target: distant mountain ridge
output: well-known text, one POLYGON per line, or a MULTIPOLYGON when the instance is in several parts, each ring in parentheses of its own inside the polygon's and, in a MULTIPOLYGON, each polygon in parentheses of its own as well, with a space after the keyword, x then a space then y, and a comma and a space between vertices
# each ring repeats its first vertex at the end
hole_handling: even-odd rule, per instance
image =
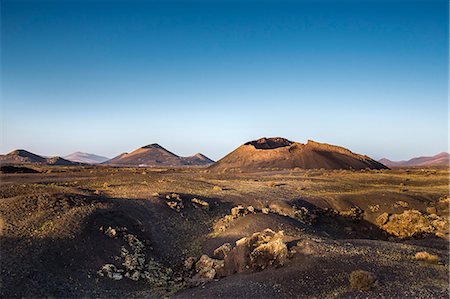
POLYGON ((181 157, 168 150, 156 143, 153 143, 137 149, 130 153, 123 153, 107 161, 102 163, 103 164, 115 166, 131 166, 154 167, 169 167, 192 166, 207 166, 215 162, 199 152, 191 157, 181 157))
POLYGON ((90 164, 97 164, 102 163, 110 159, 110 158, 90 153, 79 152, 75 152, 71 154, 63 157, 65 159, 70 161, 75 162, 90 164))
POLYGON ((0 155, 0 164, 29 164, 48 165, 71 166, 78 165, 81 163, 76 163, 65 159, 58 156, 45 158, 41 156, 22 149, 18 149, 11 152, 5 155, 0 155))
POLYGON ((423 166, 421 167, 434 166, 449 166, 450 160, 450 154, 446 152, 443 152, 433 156, 426 156, 416 157, 409 160, 403 161, 392 161, 388 159, 384 158, 378 161, 382 163, 389 167, 416 167, 423 166))

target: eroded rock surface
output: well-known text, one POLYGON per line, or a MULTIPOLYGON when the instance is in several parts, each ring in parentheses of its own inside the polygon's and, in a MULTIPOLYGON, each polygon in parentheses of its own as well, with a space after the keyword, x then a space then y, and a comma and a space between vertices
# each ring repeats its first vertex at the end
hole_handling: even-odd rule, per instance
POLYGON ((265 268, 272 265, 280 266, 284 264, 287 258, 287 247, 282 239, 284 235, 282 231, 276 233, 269 229, 265 229, 264 231, 255 233, 249 237, 245 237, 237 241, 235 246, 225 257, 224 262, 223 275, 230 275, 237 272, 242 272, 250 270, 264 269, 265 268))

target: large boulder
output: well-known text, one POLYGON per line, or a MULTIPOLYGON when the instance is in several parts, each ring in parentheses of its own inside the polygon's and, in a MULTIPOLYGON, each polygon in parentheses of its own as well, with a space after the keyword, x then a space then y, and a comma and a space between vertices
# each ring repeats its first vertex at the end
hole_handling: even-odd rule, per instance
POLYGON ((206 282, 213 280, 217 276, 218 272, 222 269, 225 261, 211 258, 206 255, 202 255, 195 265, 195 269, 197 273, 196 273, 192 279, 192 282, 195 284, 206 282))

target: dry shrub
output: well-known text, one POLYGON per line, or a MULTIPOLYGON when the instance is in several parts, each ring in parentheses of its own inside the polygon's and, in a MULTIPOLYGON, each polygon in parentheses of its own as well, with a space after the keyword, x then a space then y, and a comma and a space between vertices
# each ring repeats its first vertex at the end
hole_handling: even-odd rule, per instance
POLYGON ((349 277, 350 287, 350 288, 354 290, 361 291, 366 291, 372 288, 375 284, 377 280, 376 276, 371 272, 363 270, 358 270, 351 272, 351 273, 349 277))
POLYGON ((396 208, 406 208, 410 205, 407 202, 403 201, 396 201, 394 205, 392 205, 396 208))
POLYGON ((422 261, 433 264, 437 264, 439 261, 439 257, 436 255, 431 254, 425 251, 421 251, 423 252, 417 252, 414 257, 416 260, 421 261, 422 261))
POLYGON ((191 201, 194 205, 194 207, 200 207, 205 209, 209 209, 209 203, 200 199, 196 198, 192 198, 194 199, 191 199, 191 201))
POLYGON ((363 220, 364 218, 364 210, 358 207, 351 207, 350 210, 338 212, 339 215, 341 216, 350 218, 354 220, 363 220))
POLYGON ((213 189, 215 191, 223 191, 223 188, 219 186, 214 186, 213 189))
POLYGON ((433 234, 440 236, 448 232, 448 219, 434 215, 430 215, 424 214, 417 210, 407 210, 400 214, 392 214, 384 213, 379 216, 376 220, 377 225, 388 233, 401 238, 413 237, 424 234, 433 234))
POLYGON ((369 210, 370 208, 371 212, 378 212, 380 208, 380 205, 378 204, 374 205, 369 205, 369 210))

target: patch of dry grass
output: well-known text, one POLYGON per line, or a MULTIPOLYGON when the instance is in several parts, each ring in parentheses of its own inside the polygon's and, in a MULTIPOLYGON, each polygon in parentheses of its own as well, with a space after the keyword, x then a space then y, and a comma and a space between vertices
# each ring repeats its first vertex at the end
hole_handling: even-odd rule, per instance
POLYGON ((422 252, 417 252, 414 257, 416 261, 422 261, 433 264, 437 264, 439 261, 439 257, 436 255, 431 254, 425 251, 420 251, 422 252))
POLYGON ((374 287, 376 283, 377 279, 375 275, 371 272, 363 270, 357 270, 352 272, 351 272, 349 277, 350 287, 352 290, 361 291, 366 291, 374 287))

